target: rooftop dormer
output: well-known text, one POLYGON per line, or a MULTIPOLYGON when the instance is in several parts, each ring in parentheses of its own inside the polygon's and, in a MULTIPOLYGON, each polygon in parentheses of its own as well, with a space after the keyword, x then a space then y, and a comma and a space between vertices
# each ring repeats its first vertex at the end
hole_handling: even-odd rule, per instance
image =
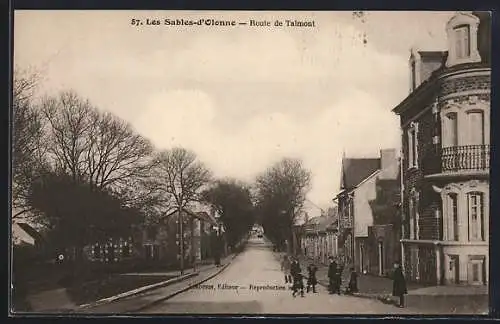
POLYGON ((446 26, 446 29, 448 41, 448 57, 446 63, 446 67, 450 67, 461 64, 481 62, 481 57, 478 50, 478 28, 481 20, 474 14, 466 12, 458 12, 449 20, 446 26))
POLYGON ((412 47, 410 51, 409 67, 410 69, 410 92, 414 91, 419 85, 427 80, 435 70, 439 69, 443 65, 444 59, 446 56, 446 52, 442 51, 425 51, 419 50, 415 47, 412 47))

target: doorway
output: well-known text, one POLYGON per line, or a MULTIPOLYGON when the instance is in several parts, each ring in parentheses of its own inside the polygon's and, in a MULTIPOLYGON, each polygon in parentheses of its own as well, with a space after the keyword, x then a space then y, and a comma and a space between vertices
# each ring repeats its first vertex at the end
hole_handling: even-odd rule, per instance
POLYGON ((453 284, 458 284, 460 280, 459 260, 459 256, 457 255, 449 255, 448 279, 449 282, 453 284))
POLYGON ((360 267, 359 272, 362 273, 363 273, 365 265, 364 250, 364 243, 365 242, 361 241, 359 243, 359 251, 360 255, 359 257, 360 261, 359 265, 360 267))
POLYGON ((378 272, 379 276, 383 276, 384 274, 385 269, 384 268, 384 262, 385 258, 384 253, 384 247, 383 242, 378 242, 378 272))
POLYGON ((486 271, 484 259, 483 257, 478 257, 474 258, 471 258, 471 260, 469 260, 468 267, 468 278, 469 284, 476 285, 481 285, 485 284, 486 280, 485 279, 485 275, 486 271))

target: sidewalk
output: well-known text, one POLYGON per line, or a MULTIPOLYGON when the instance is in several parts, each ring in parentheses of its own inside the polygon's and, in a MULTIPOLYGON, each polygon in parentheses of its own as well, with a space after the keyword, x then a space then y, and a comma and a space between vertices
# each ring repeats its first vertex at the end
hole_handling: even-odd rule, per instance
MULTIPOLYGON (((406 297, 406 303, 409 309, 430 314, 487 314, 489 302, 488 286, 432 286, 411 282, 407 283, 408 294, 406 297)), ((353 295, 357 297, 376 299, 386 303, 392 303, 392 279, 373 275, 368 275, 358 274, 358 285, 359 293, 353 295)), ((328 287, 328 266, 323 264, 315 264, 318 267, 317 276, 318 283, 323 286, 328 287)), ((342 277, 342 290, 344 291, 348 284, 350 275, 349 269, 344 269, 342 277)), ((310 262, 309 259, 303 256, 299 256, 299 261, 304 274, 307 275, 307 267, 310 262)), ((276 258, 280 260, 281 254, 275 253, 276 258)))
POLYGON ((148 308, 159 302, 163 301, 183 292, 199 284, 212 278, 217 275, 228 267, 236 256, 236 254, 228 256, 221 261, 222 265, 220 268, 213 265, 204 265, 199 267, 194 275, 189 276, 185 279, 162 287, 153 288, 105 303, 88 306, 80 308, 74 309, 72 313, 118 314, 131 313, 137 312, 148 308))

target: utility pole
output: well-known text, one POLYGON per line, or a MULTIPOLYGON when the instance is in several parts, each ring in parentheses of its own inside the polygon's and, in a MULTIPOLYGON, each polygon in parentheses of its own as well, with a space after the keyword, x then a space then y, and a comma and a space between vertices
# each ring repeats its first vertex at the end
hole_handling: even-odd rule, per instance
POLYGON ((181 213, 181 209, 179 206, 178 210, 179 228, 180 235, 179 233, 180 239, 179 237, 180 255, 180 274, 183 275, 184 273, 184 239, 183 218, 181 213))

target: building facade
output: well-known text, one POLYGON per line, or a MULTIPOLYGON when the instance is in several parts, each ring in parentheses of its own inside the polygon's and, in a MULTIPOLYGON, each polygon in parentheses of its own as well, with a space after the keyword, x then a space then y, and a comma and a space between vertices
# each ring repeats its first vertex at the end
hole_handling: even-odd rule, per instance
POLYGON ((366 223, 366 219, 371 217, 364 212, 370 209, 360 205, 362 201, 368 203, 368 199, 362 197, 367 186, 363 186, 356 197, 356 191, 361 183, 371 176, 380 169, 380 158, 343 158, 342 160, 341 173, 341 190, 334 200, 337 201, 338 211, 338 253, 346 263, 354 265, 360 271, 359 255, 359 251, 364 249, 363 242, 363 233, 360 232, 361 223, 366 223))
POLYGON ((488 279, 489 213, 490 96, 490 73, 491 19, 489 13, 470 12, 458 12, 447 23, 448 50, 443 52, 432 52, 412 50, 410 57, 411 93, 393 111, 399 115, 402 133, 401 193, 402 199, 402 230, 401 248, 405 270, 410 280, 439 284, 487 284, 488 279))
POLYGON ((192 265, 194 261, 198 263, 204 260, 212 257, 212 236, 214 236, 214 228, 217 224, 216 220, 208 213, 204 211, 193 212, 189 210, 183 210, 180 218, 177 211, 168 214, 160 220, 159 224, 150 225, 145 227, 142 233, 143 256, 145 260, 153 262, 158 261, 171 264, 179 264, 182 253, 184 257, 184 266, 192 265), (183 222, 182 232, 184 237, 182 249, 181 250, 180 229, 180 222, 181 218, 183 222))
MULTIPOLYGON (((367 250, 368 255, 366 271, 371 274, 381 276, 387 276, 390 272, 395 262, 401 259, 400 239, 401 231, 400 219, 401 221, 400 208, 400 173, 397 171, 397 176, 388 178, 378 178, 376 182, 376 198, 370 202, 373 218, 373 225, 368 227, 367 250)), ((399 162, 395 165, 399 168, 399 162)))
POLYGON ((336 220, 325 216, 320 216, 309 219, 303 226, 304 232, 302 243, 302 251, 306 257, 320 263, 327 264, 330 256, 336 257, 338 255, 337 232, 336 220))
MULTIPOLYGON (((351 264, 361 273, 371 272, 378 273, 374 268, 378 268, 379 253, 384 253, 381 260, 382 265, 386 267, 386 258, 392 258, 393 231, 391 226, 380 227, 384 225, 390 225, 390 223, 384 223, 384 217, 380 216, 376 219, 385 203, 380 200, 377 195, 380 184, 388 181, 392 183, 398 178, 399 170, 399 163, 395 149, 385 149, 380 151, 380 158, 343 159, 342 166, 342 190, 337 197, 339 209, 339 252, 345 259, 347 263, 351 264), (381 237, 379 233, 388 233, 381 237), (382 250, 377 249, 380 245, 381 241, 382 250)), ((381 213, 385 213, 389 209, 386 209, 381 213)))

